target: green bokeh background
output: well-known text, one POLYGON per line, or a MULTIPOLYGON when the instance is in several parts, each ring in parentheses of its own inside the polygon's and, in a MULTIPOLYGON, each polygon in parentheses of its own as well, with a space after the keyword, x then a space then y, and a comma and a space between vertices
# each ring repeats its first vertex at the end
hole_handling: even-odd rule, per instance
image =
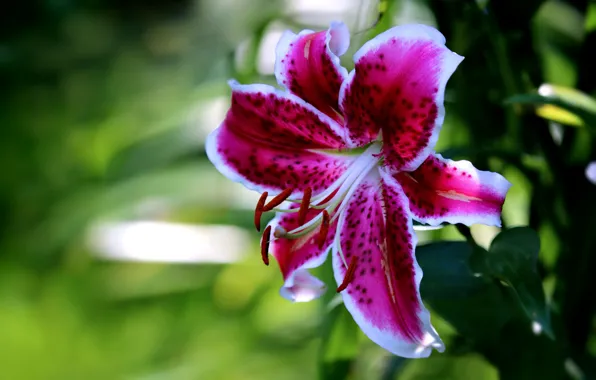
MULTIPOLYGON (((292 305, 277 295, 282 279, 274 265, 265 268, 260 261, 257 234, 252 226, 252 209, 258 196, 225 179, 211 166, 204 152, 205 136, 222 121, 230 97, 226 81, 233 77, 244 83, 275 83, 272 74, 275 41, 281 30, 324 29, 331 20, 344 19, 355 34, 343 64, 351 68, 351 56, 364 41, 393 25, 414 22, 436 25, 447 37, 448 47, 466 57, 447 89, 446 102, 447 115, 437 149, 450 157, 470 159, 480 168, 501 172, 514 184, 502 213, 507 227, 528 225, 538 231, 542 244, 537 268, 553 310, 558 347, 565 351, 566 376, 593 374, 596 347, 593 322, 595 278, 589 274, 595 264, 594 211, 595 189, 584 179, 583 169, 594 156, 594 138, 587 127, 554 125, 540 118, 527 106, 503 104, 512 95, 534 92, 543 82, 576 88, 593 95, 596 88, 595 38, 596 4, 588 1, 442 0, 398 0, 382 2, 383 16, 377 24, 379 4, 375 1, 161 0, 119 2, 114 0, 40 0, 7 5, 0 20, 0 379, 276 379, 316 379, 326 358, 348 371, 351 379, 481 379, 526 378, 541 360, 518 372, 498 368, 497 353, 474 345, 438 313, 433 313, 433 322, 448 345, 448 353, 417 361, 396 360, 357 332, 341 307, 329 311, 326 301, 292 305), (151 221, 159 222, 152 233, 106 243, 107 234, 122 223, 129 226, 151 221), (138 257, 135 261, 106 256, 123 244, 138 257), (190 242, 167 233, 167 226, 193 232, 190 242), (160 262, 147 262, 152 246, 163 247, 160 262), (171 263, 189 250, 195 253, 191 262, 171 263), (232 226, 215 236, 213 226, 232 226), (555 137, 563 131, 562 143, 555 137)), ((437 231, 419 232, 419 241, 466 240, 452 225, 437 231)), ((475 225, 471 235, 486 248, 498 230, 475 225)), ((524 338, 499 341, 498 346, 524 345, 524 338)), ((513 327, 503 334, 524 336, 513 327)), ((328 378, 344 378, 332 370, 328 378)))

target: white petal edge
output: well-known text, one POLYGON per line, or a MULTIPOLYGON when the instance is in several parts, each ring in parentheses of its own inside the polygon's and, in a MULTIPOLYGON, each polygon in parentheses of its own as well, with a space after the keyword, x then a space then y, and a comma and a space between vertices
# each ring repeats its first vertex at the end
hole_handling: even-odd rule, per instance
POLYGON ((280 289, 279 293, 284 298, 293 302, 309 302, 318 298, 326 292, 327 288, 325 284, 319 279, 311 274, 305 269, 299 269, 292 273, 292 274, 280 289))

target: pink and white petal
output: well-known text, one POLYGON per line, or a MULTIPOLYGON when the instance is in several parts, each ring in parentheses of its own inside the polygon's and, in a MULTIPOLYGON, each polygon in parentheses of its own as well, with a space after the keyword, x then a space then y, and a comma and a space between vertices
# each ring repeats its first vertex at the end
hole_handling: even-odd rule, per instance
MULTIPOLYGON (((319 229, 315 229, 312 233, 298 239, 277 238, 270 243, 271 254, 277 259, 284 280, 284 284, 279 293, 285 298, 295 302, 306 302, 319 297, 327 290, 324 283, 309 273, 308 269, 317 267, 323 264, 327 257, 330 246, 335 236, 335 223, 330 226, 326 240, 321 249, 318 244, 319 229)), ((281 227, 284 231, 289 231, 299 226, 297 213, 280 212, 270 223, 273 232, 281 227)), ((308 222, 322 211, 311 209, 307 214, 306 221, 308 222)), ((292 204, 289 208, 298 208, 297 204, 292 204)))
POLYGON ((409 214, 407 200, 398 183, 391 177, 380 186, 380 175, 376 172, 361 184, 350 200, 345 212, 339 218, 338 231, 340 235, 333 246, 333 264, 335 277, 338 284, 343 282, 347 271, 346 266, 356 257, 354 276, 348 286, 341 294, 346 307, 365 334, 374 342, 396 355, 411 358, 429 357, 433 348, 442 352, 445 347, 430 322, 430 315, 420 299, 419 289, 422 273, 415 259, 414 250, 417 241, 409 214), (345 259, 345 264, 340 253, 340 247, 345 259))
POLYGON ((297 149, 301 148, 314 149, 337 149, 345 147, 344 136, 344 128, 335 121, 298 97, 287 92, 279 90, 269 85, 260 84, 242 85, 232 79, 229 83, 232 89, 232 95, 231 106, 223 123, 225 127, 233 130, 237 135, 245 136, 257 141, 267 142, 273 145, 297 149))
POLYGON ((235 129, 225 123, 209 135, 206 144, 206 152, 210 160, 219 171, 230 180, 244 184, 247 188, 260 192, 268 191, 270 195, 274 195, 288 188, 294 188, 294 196, 301 194, 306 187, 311 187, 315 195, 326 189, 347 170, 354 158, 311 151, 279 147, 252 139, 244 135, 237 134, 235 129))
POLYGON ((308 30, 302 31, 297 35, 287 30, 282 36, 276 48, 276 54, 275 73, 278 83, 282 86, 311 104, 326 114, 337 120, 342 119, 337 115, 339 88, 347 76, 347 70, 341 66, 339 56, 343 55, 348 49, 350 40, 349 31, 346 25, 340 22, 332 22, 330 28, 326 31, 315 32, 308 30))
POLYGON ((421 25, 404 25, 395 27, 379 35, 365 44, 354 56, 355 68, 340 90, 340 105, 344 115, 352 144, 363 144, 377 137, 378 132, 382 131, 385 161, 395 170, 415 170, 431 152, 437 140, 444 118, 444 92, 448 80, 463 58, 448 49, 445 45, 445 39, 442 34, 432 27, 421 25))
POLYGON ((408 173, 401 172, 394 175, 403 188, 409 200, 409 206, 414 218, 420 222, 432 225, 438 225, 444 222, 451 223, 462 223, 468 225, 477 223, 497 226, 501 225, 501 213, 503 204, 511 183, 498 173, 478 170, 468 161, 455 161, 443 158, 440 154, 431 154, 417 170, 408 173))

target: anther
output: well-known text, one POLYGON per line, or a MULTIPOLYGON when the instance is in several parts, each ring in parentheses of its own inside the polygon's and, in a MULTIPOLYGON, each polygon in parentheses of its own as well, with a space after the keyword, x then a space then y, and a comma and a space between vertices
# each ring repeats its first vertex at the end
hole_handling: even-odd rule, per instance
POLYGON ((280 193, 276 196, 268 203, 263 207, 263 211, 270 211, 281 204, 291 195, 294 190, 293 188, 287 188, 280 193))
POLYGON ((306 219, 307 213, 309 209, 311 196, 312 196, 312 189, 311 187, 307 187, 304 191, 302 202, 300 205, 300 208, 298 214, 298 223, 299 225, 303 225, 306 219))
POLYGON ((255 209, 254 222, 256 228, 260 233, 260 223, 262 215, 264 211, 264 205, 268 196, 268 192, 264 192, 261 196, 258 201, 255 209))
POLYGON ((263 263, 268 266, 269 264, 269 255, 268 257, 270 239, 271 227, 271 225, 268 225, 265 230, 262 237, 261 244, 261 254, 263 263))
POLYGON ((330 221, 330 217, 327 211, 328 210, 323 210, 322 213, 322 220, 320 230, 318 237, 318 241, 317 241, 319 249, 322 249, 325 242, 328 234, 330 221))
POLYGON ((335 190, 320 202, 316 205, 318 206, 323 205, 331 200, 336 195, 339 190, 339 188, 335 190))
POLYGON ((354 255, 351 260, 345 275, 343 281, 336 290, 337 293, 339 293, 347 288, 347 287, 353 280, 356 268, 356 264, 357 260, 356 256, 354 255))

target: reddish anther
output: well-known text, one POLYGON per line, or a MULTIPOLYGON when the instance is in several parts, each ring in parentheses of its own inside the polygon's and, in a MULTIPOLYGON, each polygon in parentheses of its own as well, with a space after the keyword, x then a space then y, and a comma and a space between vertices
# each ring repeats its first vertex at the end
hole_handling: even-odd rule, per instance
POLYGON ((263 263, 268 266, 269 264, 269 253, 268 255, 271 232, 271 227, 272 226, 268 225, 265 230, 261 241, 261 254, 263 263))
POLYGON ((301 205, 298 214, 298 224, 302 226, 305 222, 307 213, 309 209, 311 196, 312 196, 312 189, 311 187, 307 187, 304 191, 304 193, 301 205))
POLYGON ((347 287, 352 281, 354 277, 355 271, 356 269, 357 257, 354 255, 351 260, 347 270, 345 274, 343 282, 342 282, 336 290, 337 293, 339 293, 347 288, 347 287))
POLYGON ((327 211, 328 210, 323 210, 322 213, 322 221, 319 234, 318 237, 318 241, 317 241, 319 249, 322 249, 327 237, 329 231, 330 217, 327 211))
POLYGON ((330 201, 337 193, 339 189, 340 188, 338 188, 317 204, 317 206, 323 205, 324 204, 330 201))
POLYGON ((260 225, 261 217, 263 213, 264 209, 264 205, 268 196, 268 192, 264 192, 261 196, 258 201, 255 209, 254 222, 256 228, 260 233, 260 225))
POLYGON ((263 211, 270 211, 281 204, 291 195, 294 190, 293 188, 287 188, 284 190, 276 196, 268 203, 263 207, 263 211))

